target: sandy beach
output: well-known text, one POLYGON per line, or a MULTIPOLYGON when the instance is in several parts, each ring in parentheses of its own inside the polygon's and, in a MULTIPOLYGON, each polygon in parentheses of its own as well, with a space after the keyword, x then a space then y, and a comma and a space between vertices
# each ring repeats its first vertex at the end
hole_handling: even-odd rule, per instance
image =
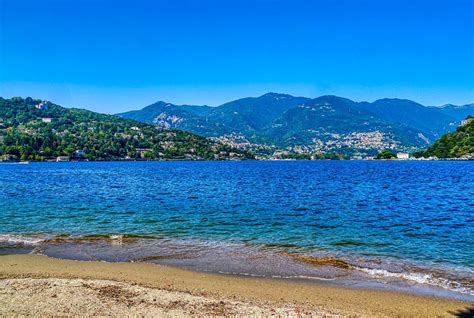
POLYGON ((397 293, 397 292, 342 288, 313 283, 275 279, 253 278, 197 272, 171 267, 140 263, 121 263, 87 262, 55 259, 36 255, 9 255, 0 257, 0 316, 21 315, 89 315, 112 316, 134 315, 145 316, 194 316, 198 315, 219 316, 273 316, 335 316, 378 317, 388 316, 419 317, 471 317, 474 309, 474 304, 460 301, 397 293))

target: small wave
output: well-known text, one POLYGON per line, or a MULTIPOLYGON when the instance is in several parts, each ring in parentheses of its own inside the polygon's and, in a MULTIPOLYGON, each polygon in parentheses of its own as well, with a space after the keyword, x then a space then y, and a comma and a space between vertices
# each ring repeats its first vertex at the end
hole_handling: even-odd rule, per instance
POLYGON ((45 241, 45 237, 27 236, 11 234, 1 234, 0 237, 0 244, 5 243, 9 245, 23 245, 32 246, 37 245, 45 241))
POLYGON ((88 242, 103 241, 108 242, 114 244, 120 244, 124 243, 133 242, 146 239, 153 239, 156 237, 142 235, 124 234, 96 234, 94 235, 75 236, 65 235, 58 235, 54 237, 48 239, 43 242, 48 243, 73 243, 88 242))
POLYGON ((298 261, 306 263, 315 266, 331 266, 343 269, 360 271, 367 274, 372 277, 379 278, 396 278, 401 279, 419 284, 428 285, 466 294, 474 295, 474 281, 469 279, 457 281, 448 279, 435 273, 420 269, 412 271, 402 272, 392 272, 385 269, 369 268, 361 267, 350 263, 346 261, 332 256, 318 257, 293 253, 283 252, 283 255, 289 256, 298 261))
POLYGON ((373 277, 386 278, 398 278, 414 282, 419 284, 423 284, 442 288, 453 291, 471 295, 474 295, 474 289, 463 285, 461 282, 454 281, 441 277, 437 277, 430 273, 426 273, 418 272, 420 273, 408 272, 391 272, 384 269, 373 269, 354 266, 352 267, 357 270, 368 274, 373 277))

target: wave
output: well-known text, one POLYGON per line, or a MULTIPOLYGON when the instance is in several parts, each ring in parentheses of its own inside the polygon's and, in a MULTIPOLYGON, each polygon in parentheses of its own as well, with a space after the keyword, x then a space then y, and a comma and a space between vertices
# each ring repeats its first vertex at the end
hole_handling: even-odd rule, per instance
POLYGON ((156 239, 156 237, 142 235, 126 234, 96 234, 94 235, 73 236, 69 235, 58 235, 50 238, 44 241, 46 243, 74 243, 87 242, 102 241, 119 244, 126 243, 135 242, 140 240, 149 239, 156 239))
POLYGON ((428 285, 437 287, 474 296, 474 281, 468 280, 463 284, 462 282, 446 279, 448 278, 438 277, 434 274, 430 273, 410 272, 391 272, 387 270, 383 269, 375 269, 353 266, 352 268, 365 273, 373 277, 380 278, 397 278, 402 279, 420 284, 428 285))
POLYGON ((16 245, 33 246, 37 245, 45 241, 45 237, 33 236, 28 236, 13 234, 0 234, 0 245, 16 245))
POLYGON ((395 278, 419 284, 443 288, 444 289, 474 296, 474 279, 460 279, 460 281, 449 279, 442 276, 442 273, 435 272, 431 272, 427 269, 413 268, 413 271, 397 272, 393 272, 385 269, 377 268, 368 268, 349 263, 349 262, 339 258, 331 256, 317 257, 294 253, 281 252, 281 254, 289 256, 294 259, 301 262, 315 266, 330 266, 347 270, 353 270, 365 273, 374 278, 395 278))
POLYGON ((89 235, 75 236, 66 234, 56 235, 31 235, 9 234, 0 234, 0 245, 12 245, 33 246, 50 243, 75 243, 86 242, 103 241, 120 244, 129 242, 133 242, 146 239, 158 239, 155 237, 142 235, 126 234, 103 234, 89 235))

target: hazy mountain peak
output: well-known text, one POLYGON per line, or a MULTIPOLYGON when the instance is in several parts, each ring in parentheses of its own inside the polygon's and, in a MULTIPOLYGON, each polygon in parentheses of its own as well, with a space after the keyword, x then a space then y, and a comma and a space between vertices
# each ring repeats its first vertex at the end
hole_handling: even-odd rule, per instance
POLYGON ((374 104, 382 104, 380 103, 387 104, 392 104, 396 105, 407 104, 423 106, 423 105, 408 99, 392 98, 382 98, 384 99, 379 99, 374 102, 374 104))
POLYGON ((271 97, 277 99, 287 98, 291 98, 295 96, 279 93, 273 92, 269 92, 259 97, 271 97))
POLYGON ((341 97, 334 95, 323 95, 319 97, 313 99, 312 102, 319 103, 332 103, 330 104, 337 103, 353 103, 355 102, 347 98, 341 97))
POLYGON ((459 106, 454 104, 451 104, 447 103, 449 104, 445 104, 438 107, 443 108, 456 107, 460 107, 459 106))
POLYGON ((474 107, 474 103, 470 103, 472 104, 459 105, 451 104, 446 104, 439 107, 441 108, 465 108, 474 107))
POLYGON ((168 107, 172 105, 172 104, 162 101, 158 101, 156 102, 145 107, 145 108, 162 107, 168 107))

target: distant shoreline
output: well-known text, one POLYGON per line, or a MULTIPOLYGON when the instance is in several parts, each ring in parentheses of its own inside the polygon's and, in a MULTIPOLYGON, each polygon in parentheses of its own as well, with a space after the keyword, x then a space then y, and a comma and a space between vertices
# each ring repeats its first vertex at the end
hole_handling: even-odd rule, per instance
POLYGON ((107 160, 71 160, 67 161, 45 160, 41 161, 37 160, 19 161, 0 161, 0 164, 17 164, 40 163, 68 163, 91 162, 170 162, 174 161, 185 162, 215 162, 244 161, 242 162, 251 161, 261 161, 265 162, 270 161, 299 161, 303 162, 318 161, 391 161, 395 162, 418 161, 474 161, 474 158, 470 159, 462 158, 447 158, 429 159, 425 158, 421 159, 417 158, 418 159, 318 159, 314 160, 304 159, 241 159, 219 160, 200 160, 178 159, 140 159, 130 160, 126 159, 120 160, 115 159, 107 160))

